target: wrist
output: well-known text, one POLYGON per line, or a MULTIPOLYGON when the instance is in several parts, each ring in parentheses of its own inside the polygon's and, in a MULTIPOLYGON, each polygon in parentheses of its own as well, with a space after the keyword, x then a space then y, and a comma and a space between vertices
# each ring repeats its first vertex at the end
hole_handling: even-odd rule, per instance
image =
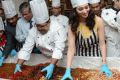
POLYGON ((71 71, 71 68, 66 68, 66 70, 71 71))

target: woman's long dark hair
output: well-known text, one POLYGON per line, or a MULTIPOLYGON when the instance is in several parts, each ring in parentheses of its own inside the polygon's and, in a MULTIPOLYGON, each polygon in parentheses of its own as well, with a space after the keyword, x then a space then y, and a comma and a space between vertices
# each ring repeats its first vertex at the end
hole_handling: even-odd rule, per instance
MULTIPOLYGON (((76 11, 76 8, 74 8, 70 16, 69 25, 70 23, 72 32, 76 33, 74 32, 76 32, 79 25, 80 19, 79 21, 79 16, 76 11)), ((86 25, 88 26, 90 30, 94 30, 93 29, 95 25, 95 15, 90 9, 88 17, 86 19, 86 25)))

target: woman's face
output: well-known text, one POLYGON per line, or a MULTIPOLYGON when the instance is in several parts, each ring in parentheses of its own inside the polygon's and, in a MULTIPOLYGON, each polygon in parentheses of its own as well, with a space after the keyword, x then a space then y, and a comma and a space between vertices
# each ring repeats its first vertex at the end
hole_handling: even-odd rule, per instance
POLYGON ((89 13, 90 9, 88 4, 83 4, 85 5, 81 5, 76 8, 76 10, 79 16, 83 18, 87 18, 89 13))

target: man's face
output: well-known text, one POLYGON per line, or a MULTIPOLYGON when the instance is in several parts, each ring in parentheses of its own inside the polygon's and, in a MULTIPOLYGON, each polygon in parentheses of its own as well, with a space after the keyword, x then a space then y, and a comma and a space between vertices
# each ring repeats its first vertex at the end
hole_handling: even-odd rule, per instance
POLYGON ((54 16, 58 16, 61 12, 61 8, 59 6, 57 7, 52 7, 52 12, 54 16))
POLYGON ((43 35, 47 33, 49 29, 50 25, 50 24, 49 20, 48 22, 41 24, 36 24, 37 30, 43 35))
POLYGON ((32 12, 28 9, 30 8, 25 8, 21 13, 21 14, 24 18, 25 20, 30 21, 32 17, 32 12))
POLYGON ((17 24, 18 16, 19 15, 15 15, 15 16, 11 18, 7 18, 7 22, 10 23, 10 24, 15 26, 17 24))
POLYGON ((100 4, 99 3, 95 3, 90 5, 93 12, 97 15, 99 15, 101 10, 100 8, 100 4))

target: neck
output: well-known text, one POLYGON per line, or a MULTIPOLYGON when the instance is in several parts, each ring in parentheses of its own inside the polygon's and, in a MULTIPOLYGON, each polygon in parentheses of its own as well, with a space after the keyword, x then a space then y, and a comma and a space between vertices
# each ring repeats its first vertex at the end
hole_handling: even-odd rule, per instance
POLYGON ((85 23, 86 21, 86 19, 84 18, 80 18, 80 23, 85 23))

